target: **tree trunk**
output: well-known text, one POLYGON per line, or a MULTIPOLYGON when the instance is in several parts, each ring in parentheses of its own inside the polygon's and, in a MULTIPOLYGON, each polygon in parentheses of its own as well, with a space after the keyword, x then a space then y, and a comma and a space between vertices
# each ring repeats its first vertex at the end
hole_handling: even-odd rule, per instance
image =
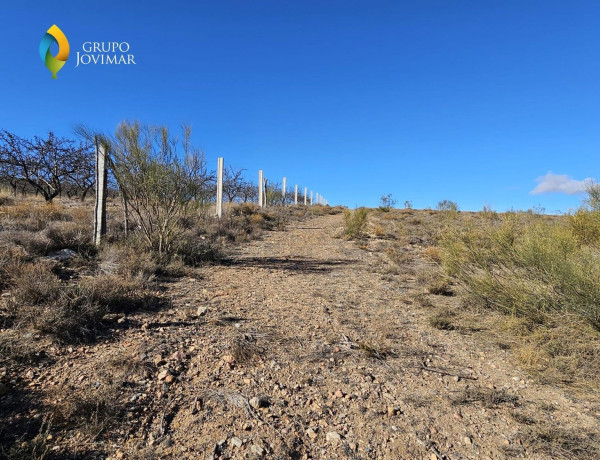
POLYGON ((124 192, 121 193, 121 194, 123 206, 124 218, 124 228, 125 238, 129 237, 128 236, 129 231, 128 220, 128 203, 124 192))

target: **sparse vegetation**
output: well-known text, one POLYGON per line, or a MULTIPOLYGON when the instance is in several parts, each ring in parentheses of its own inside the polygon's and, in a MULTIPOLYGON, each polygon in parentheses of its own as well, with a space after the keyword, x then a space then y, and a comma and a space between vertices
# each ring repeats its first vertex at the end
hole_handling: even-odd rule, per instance
POLYGON ((504 216, 497 224, 493 222, 467 222, 447 232, 443 241, 443 262, 449 274, 461 281, 470 294, 482 300, 485 304, 506 314, 528 317, 539 323, 543 323, 547 315, 555 314, 580 316, 600 327, 600 271, 597 264, 598 247, 581 244, 576 233, 562 221, 549 221, 533 216, 510 214, 504 216))
POLYGON ((141 281, 127 280, 107 275, 82 280, 74 283, 62 281, 53 273, 51 263, 41 263, 23 264, 12 277, 11 294, 8 304, 8 312, 14 319, 15 326, 22 328, 32 327, 41 332, 50 334, 60 340, 70 342, 80 340, 91 340, 101 325, 104 314, 132 310, 136 308, 147 308, 158 303, 158 299, 151 295, 141 281))
POLYGON ((352 239, 358 239, 364 236, 368 225, 368 210, 365 208, 359 208, 354 211, 345 210, 343 215, 344 219, 344 233, 347 238, 352 239))
POLYGON ((446 309, 437 313, 433 316, 429 318, 429 324, 433 327, 437 329, 444 330, 453 330, 457 328, 454 322, 456 314, 448 309, 446 309))
POLYGON ((459 209, 458 204, 450 200, 443 200, 438 203, 437 208, 438 211, 456 213, 459 209))
MULTIPOLYGON (((491 414, 511 415, 518 427, 502 450, 517 455, 535 453, 557 458, 584 458, 597 453, 597 433, 584 431, 576 435, 556 421, 542 423, 532 406, 516 397, 521 380, 505 379, 502 388, 485 384, 469 354, 451 347, 466 340, 487 341, 485 362, 494 362, 494 352, 525 369, 540 382, 560 383, 583 392, 596 389, 600 370, 600 344, 598 302, 600 220, 593 192, 582 208, 568 216, 550 216, 532 212, 497 213, 486 207, 481 213, 462 213, 453 202, 442 202, 437 210, 394 209, 390 195, 379 211, 324 206, 266 207, 246 203, 240 171, 230 170, 225 214, 216 220, 208 207, 212 199, 211 174, 202 166, 189 170, 166 159, 177 150, 168 132, 141 129, 121 139, 126 157, 138 142, 147 148, 133 168, 138 176, 118 175, 131 204, 129 233, 125 235, 121 196, 109 197, 108 235, 99 249, 90 244, 91 208, 87 203, 58 197, 48 206, 41 197, 0 194, 0 391, 11 388, 8 399, 31 409, 31 417, 9 408, 3 418, 27 422, 0 431, 0 458, 50 458, 71 455, 72 445, 90 445, 104 456, 161 456, 171 444, 170 432, 188 428, 191 418, 213 428, 209 418, 234 416, 235 434, 253 430, 254 395, 272 397, 268 410, 282 419, 290 413, 299 418, 316 410, 327 420, 329 408, 355 405, 347 420, 371 413, 393 418, 402 414, 395 375, 402 375, 406 402, 413 412, 445 410, 471 413, 484 407, 491 414), (288 308, 283 295, 265 311, 255 307, 264 301, 256 296, 269 283, 281 290, 281 280, 298 274, 317 287, 302 297, 285 323, 290 332, 274 338, 270 321, 288 308), (286 256, 280 247, 255 245, 241 257, 230 255, 227 247, 255 239, 266 231, 294 228, 294 235, 320 235, 301 256, 286 256), (340 226, 340 220, 327 217, 343 212, 344 237, 359 240, 360 249, 338 241, 330 246, 322 237, 340 226), (295 229, 294 220, 313 215, 330 227, 295 229), (183 178, 182 182, 164 187, 176 200, 192 202, 170 207, 157 184, 183 178), (283 363, 301 370, 292 386, 278 375, 283 363), (217 386, 227 378, 228 388, 200 391, 190 400, 187 384, 217 386), (349 278, 340 295, 329 283, 337 276, 349 278), (106 446, 124 437, 134 438, 115 453, 106 446), (199 189, 186 189, 181 183, 197 181, 194 176, 208 179, 199 189), (223 262, 213 278, 202 264, 223 262), (356 254, 364 255, 369 264, 355 272, 356 254), (166 230, 146 233, 135 208, 142 210, 144 226, 166 230), (362 281, 385 285, 382 290, 368 291, 362 281), (370 384, 386 390, 383 399, 371 392, 370 384), (143 194, 135 195, 136 181, 144 183, 143 194), (98 358, 109 348, 117 355, 98 358), (427 386, 410 385, 427 378, 427 386), (124 354, 134 342, 140 348, 124 354), (152 206, 134 204, 138 198, 152 206)), ((313 437, 326 436, 318 426, 297 445, 309 453, 313 437)), ((288 201, 272 183, 270 203, 288 201)), ((219 451, 229 456, 230 441, 216 445, 219 451)), ((444 425, 428 432, 435 441, 437 430, 454 430, 444 425)), ((278 451, 270 439, 266 453, 278 451)), ((264 243, 287 240, 285 234, 264 243)))
POLYGON ((499 390, 477 387, 470 388, 467 388, 461 392, 458 396, 454 397, 453 402, 456 405, 479 403, 489 408, 498 406, 504 404, 509 404, 513 406, 517 405, 519 401, 518 396, 511 394, 504 390, 499 390))
POLYGON ((388 193, 388 194, 382 196, 380 200, 380 203, 379 210, 383 212, 389 212, 395 205, 397 201, 391 196, 393 195, 388 193))

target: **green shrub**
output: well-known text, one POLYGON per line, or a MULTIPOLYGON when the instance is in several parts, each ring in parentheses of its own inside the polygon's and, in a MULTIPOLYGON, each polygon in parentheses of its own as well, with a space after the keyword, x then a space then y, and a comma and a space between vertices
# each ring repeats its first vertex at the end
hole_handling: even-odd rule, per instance
POLYGON ((126 198, 130 218, 137 228, 147 248, 162 254, 170 255, 174 253, 174 244, 184 233, 190 217, 207 201, 210 194, 212 177, 207 171, 207 166, 203 153, 191 145, 191 129, 184 127, 181 140, 173 136, 165 126, 153 126, 143 125, 138 122, 122 122, 117 128, 115 135, 110 138, 102 136, 102 142, 107 145, 112 157, 112 169, 121 192, 126 198))
POLYGON ((344 233, 347 238, 352 239, 360 238, 365 235, 368 223, 368 210, 365 208, 359 208, 354 211, 346 210, 344 212, 344 233))
POLYGON ((593 324, 600 328, 600 267, 598 260, 600 253, 594 248, 581 245, 571 227, 560 221, 548 221, 539 217, 515 214, 505 216, 498 222, 491 221, 471 222, 449 229, 442 240, 443 251, 442 260, 447 272, 461 281, 470 294, 480 299, 488 306, 507 314, 529 317, 537 322, 543 322, 546 315, 555 313, 566 314, 575 314, 585 318, 593 324))
POLYGON ((437 208, 438 211, 448 212, 452 212, 454 213, 458 212, 459 208, 457 204, 457 203, 454 202, 449 200, 443 200, 438 203, 437 208))
POLYGON ((600 242, 600 211, 592 211, 585 209, 580 209, 568 218, 573 234, 579 243, 585 245, 598 245, 600 242))

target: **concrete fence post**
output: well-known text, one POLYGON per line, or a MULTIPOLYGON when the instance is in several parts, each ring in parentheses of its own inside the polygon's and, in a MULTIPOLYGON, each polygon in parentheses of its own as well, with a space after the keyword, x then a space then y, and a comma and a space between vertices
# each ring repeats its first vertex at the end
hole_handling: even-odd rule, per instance
POLYGON ((312 207, 313 203, 313 192, 311 189, 310 194, 310 204, 312 207))
POLYGON ((260 207, 262 208, 263 206, 263 189, 264 185, 263 178, 263 170, 259 170, 258 185, 258 202, 260 207))
POLYGON ((294 194, 294 205, 297 205, 298 203, 298 185, 295 185, 294 194))
POLYGON ((96 190, 95 201, 94 235, 94 242, 96 246, 100 245, 102 236, 106 235, 106 201, 107 189, 106 187, 108 171, 106 167, 106 149, 104 145, 99 145, 96 138, 95 143, 96 156, 95 175, 96 190))
POLYGON ((304 190, 304 204, 306 207, 307 203, 307 187, 305 187, 304 190))
POLYGON ((283 177, 282 186, 283 205, 287 204, 286 203, 287 185, 287 181, 286 177, 283 177))
POLYGON ((221 218, 222 214, 223 190, 223 174, 224 158, 219 156, 217 167, 217 186, 216 209, 216 214, 218 218, 221 218))

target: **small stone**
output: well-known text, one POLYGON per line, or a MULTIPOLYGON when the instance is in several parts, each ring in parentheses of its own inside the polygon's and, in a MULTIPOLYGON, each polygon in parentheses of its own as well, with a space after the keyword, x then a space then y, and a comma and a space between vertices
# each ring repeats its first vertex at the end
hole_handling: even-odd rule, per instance
POLYGON ((122 324, 126 322, 126 318, 127 317, 124 316, 120 317, 117 321, 118 324, 122 324))
POLYGON ((172 374, 168 374, 164 379, 166 383, 170 383, 174 382, 175 378, 172 374))
POLYGON ((180 351, 176 351, 171 355, 171 359, 175 360, 176 361, 181 362, 185 360, 185 355, 184 353, 180 351))
POLYGON ((387 409, 387 413, 389 417, 391 417, 397 415, 399 411, 399 408, 395 406, 388 406, 387 409))
POLYGON ((154 356, 153 361, 154 365, 159 366, 162 364, 164 364, 164 361, 161 355, 159 354, 154 356))
POLYGON ((463 418, 461 414, 457 412, 458 413, 454 413, 453 415, 455 419, 459 420, 463 418))
POLYGON ((199 308, 198 306, 197 313, 196 311, 197 316, 204 316, 206 313, 208 309, 208 308, 204 306, 200 306, 199 308))
POLYGON ((337 398, 342 398, 344 397, 344 393, 340 390, 338 390, 334 393, 334 397, 337 398))
POLYGON ((61 250, 53 252, 52 252, 46 257, 49 259, 55 260, 61 262, 65 262, 70 260, 76 257, 77 256, 77 252, 71 249, 61 249, 61 250))
POLYGON ((259 456, 264 456, 265 452, 265 449, 259 445, 253 444, 251 447, 251 452, 259 456))
POLYGON ((109 314, 105 314, 102 318, 103 321, 109 323, 117 323, 119 319, 120 319, 122 315, 115 313, 111 313, 109 314))
POLYGON ((333 431, 326 433, 326 438, 327 442, 329 442, 335 445, 336 445, 341 441, 341 437, 337 432, 333 431))
POLYGON ((466 445, 470 445, 472 444, 472 440, 471 437, 467 436, 465 436, 463 440, 466 445))
POLYGON ((163 369, 158 373, 157 377, 159 381, 165 380, 168 375, 170 375, 170 373, 168 369, 163 369))
POLYGON ((231 355, 224 355, 222 358, 223 361, 228 364, 234 364, 235 362, 235 358, 231 355))
POLYGON ((313 428, 308 428, 306 431, 307 436, 312 440, 314 441, 317 437, 317 433, 316 432, 313 428))
POLYGON ((438 458, 436 454, 435 453, 431 453, 430 456, 430 460, 438 460, 438 458))
POLYGON ((232 437, 230 440, 231 445, 238 448, 242 446, 243 445, 243 441, 240 438, 236 437, 232 437))
POLYGON ((269 407, 271 403, 268 397, 264 396, 256 396, 252 398, 251 398, 249 402, 250 406, 256 409, 269 407))

